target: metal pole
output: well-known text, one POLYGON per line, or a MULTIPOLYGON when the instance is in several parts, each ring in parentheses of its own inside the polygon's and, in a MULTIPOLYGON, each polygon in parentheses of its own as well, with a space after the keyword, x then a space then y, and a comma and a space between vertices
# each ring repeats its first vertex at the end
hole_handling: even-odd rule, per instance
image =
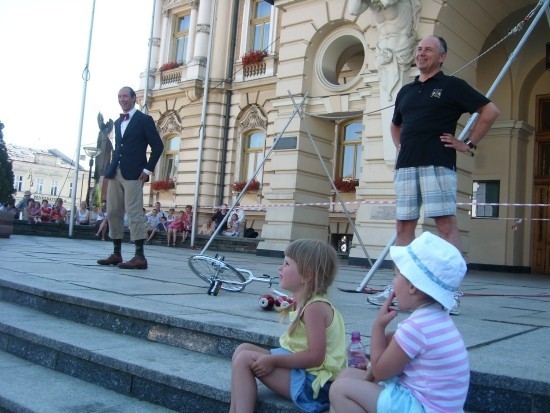
POLYGON ((94 159, 92 158, 90 158, 89 165, 90 169, 89 173, 87 191, 85 201, 87 208, 89 207, 89 198, 91 186, 91 182, 92 170, 94 159))
POLYGON ((206 72, 205 77, 203 99, 201 118, 201 123, 199 139, 199 143, 196 174, 195 185, 194 200, 191 236, 190 241, 190 246, 193 247, 196 233, 196 222, 198 214, 199 190, 200 186, 201 164, 204 142, 205 133, 206 113, 209 93, 210 75, 210 69, 212 57, 213 35, 215 18, 217 5, 217 1, 214 0, 213 7, 211 14, 210 29, 210 35, 207 54, 206 72))
POLYGON ((72 206, 70 214, 69 233, 69 238, 73 235, 76 198, 78 179, 79 165, 79 157, 80 153, 84 115, 85 105, 86 101, 87 83, 89 79, 89 64, 94 21, 95 9, 95 0, 93 0, 88 45, 85 67, 83 73, 83 89, 82 96, 78 138, 76 152, 75 173, 73 181, 72 206))

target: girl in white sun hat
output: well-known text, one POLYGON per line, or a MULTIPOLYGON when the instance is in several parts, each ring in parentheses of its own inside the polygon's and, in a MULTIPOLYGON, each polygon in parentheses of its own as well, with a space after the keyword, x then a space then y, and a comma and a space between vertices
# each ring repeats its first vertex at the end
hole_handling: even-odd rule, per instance
POLYGON ((395 265, 393 283, 394 291, 382 306, 372 327, 371 350, 371 360, 368 370, 346 369, 338 377, 330 389, 331 412, 378 412, 420 413, 425 412, 462 412, 468 389, 470 371, 468 354, 461 336, 447 310, 453 305, 454 295, 466 272, 466 264, 456 247, 429 232, 425 232, 408 246, 392 246, 390 252, 395 265), (396 332, 386 333, 386 327, 398 315, 390 306, 395 297, 400 311, 413 313, 399 324, 396 332))

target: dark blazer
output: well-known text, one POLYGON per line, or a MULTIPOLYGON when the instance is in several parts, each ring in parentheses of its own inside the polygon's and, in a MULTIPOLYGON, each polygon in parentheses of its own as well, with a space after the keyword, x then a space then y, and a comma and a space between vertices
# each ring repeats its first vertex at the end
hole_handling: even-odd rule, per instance
POLYGON ((115 177, 118 166, 125 180, 137 180, 144 169, 153 172, 156 165, 162 153, 164 146, 156 127, 152 117, 136 110, 129 122, 125 131, 124 137, 121 136, 121 131, 120 118, 114 122, 115 136, 115 148, 110 165, 105 169, 105 177, 111 179, 115 177), (147 147, 151 146, 151 153, 147 161, 147 147))

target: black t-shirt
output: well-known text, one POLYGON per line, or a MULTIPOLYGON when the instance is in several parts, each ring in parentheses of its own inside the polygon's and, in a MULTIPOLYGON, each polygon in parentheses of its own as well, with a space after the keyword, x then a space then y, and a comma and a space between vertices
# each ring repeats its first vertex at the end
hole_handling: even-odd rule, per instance
POLYGON ((402 87, 397 96, 392 122, 401 128, 400 140, 401 146, 398 156, 396 168, 416 167, 434 165, 456 170, 456 151, 451 148, 445 148, 439 137, 444 133, 449 133, 455 135, 457 123, 463 113, 473 113, 491 101, 463 80, 452 76, 447 76, 440 72, 423 82, 418 81, 418 76, 413 82, 402 87))

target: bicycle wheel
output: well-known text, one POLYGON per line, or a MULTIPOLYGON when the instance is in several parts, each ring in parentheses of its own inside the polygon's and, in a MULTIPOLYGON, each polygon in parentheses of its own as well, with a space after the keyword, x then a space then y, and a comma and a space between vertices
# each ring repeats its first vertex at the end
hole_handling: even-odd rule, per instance
POLYGON ((218 280, 222 282, 221 288, 227 291, 238 292, 242 291, 246 285, 231 284, 231 282, 243 283, 246 281, 244 276, 232 266, 218 259, 202 255, 194 255, 189 258, 188 264, 192 271, 200 278, 209 284, 212 284, 212 282, 218 280))

